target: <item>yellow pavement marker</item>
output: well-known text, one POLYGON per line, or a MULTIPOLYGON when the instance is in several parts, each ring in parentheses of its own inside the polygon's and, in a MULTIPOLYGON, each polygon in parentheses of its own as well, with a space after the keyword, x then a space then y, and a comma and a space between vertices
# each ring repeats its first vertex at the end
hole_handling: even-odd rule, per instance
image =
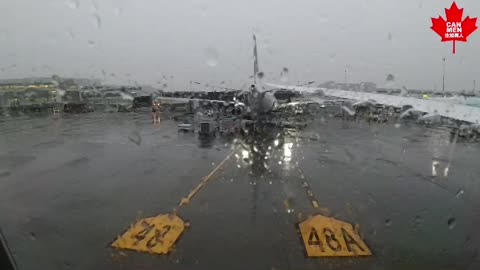
MULTIPOLYGON (((145 218, 138 221, 134 224, 122 235, 117 238, 110 246, 117 248, 128 249, 152 253, 162 254, 166 254, 171 251, 174 244, 178 239, 186 227, 187 227, 183 220, 174 213, 167 214, 161 214, 157 216, 145 218)), ((181 201, 178 206, 180 207, 189 203, 193 196, 199 192, 208 182, 212 177, 225 163, 233 154, 236 149, 234 149, 221 163, 206 176, 202 178, 201 182, 185 197, 181 201)))
POLYGON ((182 206, 189 203, 192 197, 202 189, 216 172, 218 171, 233 154, 235 150, 225 157, 225 158, 219 165, 206 176, 202 179, 200 183, 187 195, 187 197, 182 198, 178 206, 182 206))
POLYGON ((166 254, 170 251, 175 242, 184 230, 185 226, 184 221, 174 214, 165 214, 154 217, 146 218, 140 220, 129 228, 125 233, 112 243, 112 246, 118 248, 129 249, 153 253, 166 254))
POLYGON ((337 257, 360 256, 372 256, 371 252, 358 234, 358 223, 354 229, 352 225, 348 223, 329 217, 323 216, 331 214, 329 209, 320 206, 314 194, 301 169, 297 168, 303 180, 302 186, 305 190, 307 196, 312 203, 312 207, 322 214, 311 217, 299 224, 300 231, 306 251, 308 257, 337 257))
POLYGON ((372 255, 370 250, 353 228, 351 224, 332 218, 319 215, 311 217, 299 224, 300 231, 307 254, 308 257, 331 257, 362 256, 368 256, 372 255))

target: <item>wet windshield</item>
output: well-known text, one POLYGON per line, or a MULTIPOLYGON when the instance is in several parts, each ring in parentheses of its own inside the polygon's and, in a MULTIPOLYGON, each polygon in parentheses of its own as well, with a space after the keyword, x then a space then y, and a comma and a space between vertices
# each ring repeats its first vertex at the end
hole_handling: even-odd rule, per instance
POLYGON ((193 1, 7 0, 1 2, 0 39, 0 269, 424 269, 480 269, 479 247, 480 205, 480 95, 477 90, 480 34, 476 31, 480 5, 477 1, 272 1, 193 1))

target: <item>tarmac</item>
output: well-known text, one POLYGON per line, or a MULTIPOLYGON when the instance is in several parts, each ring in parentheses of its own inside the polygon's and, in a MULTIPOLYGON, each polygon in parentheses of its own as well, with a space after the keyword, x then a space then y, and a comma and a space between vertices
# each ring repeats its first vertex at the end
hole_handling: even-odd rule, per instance
POLYGON ((245 138, 223 137, 199 137, 195 134, 178 132, 174 120, 162 119, 160 124, 154 125, 148 113, 89 113, 7 117, 0 119, 0 226, 20 270, 41 269, 330 269, 479 269, 480 221, 479 145, 458 140, 446 128, 421 126, 414 123, 369 124, 364 121, 344 121, 326 115, 317 117, 306 129, 297 130, 262 129, 257 135, 245 138), (307 257, 297 224, 317 213, 355 225, 373 255, 365 257, 307 257), (189 224, 168 254, 162 255, 113 248, 109 245, 136 220, 172 211, 189 224), (195 193, 188 204, 178 207, 179 203, 210 173, 209 181, 195 193))

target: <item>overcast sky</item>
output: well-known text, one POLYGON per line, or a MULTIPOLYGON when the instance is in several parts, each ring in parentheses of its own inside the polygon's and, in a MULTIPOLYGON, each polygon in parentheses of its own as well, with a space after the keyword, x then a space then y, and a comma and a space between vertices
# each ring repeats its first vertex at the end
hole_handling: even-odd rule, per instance
MULTIPOLYGON (((239 87, 250 82, 253 71, 253 33, 257 35, 260 70, 266 73, 265 81, 280 83, 288 79, 288 83, 334 80, 344 82, 344 67, 348 68, 348 82, 373 81, 382 87, 388 74, 394 74, 396 85, 411 88, 432 89, 435 84, 439 91, 442 85, 442 56, 447 58, 446 89, 472 89, 474 78, 480 84, 480 29, 470 35, 467 43, 457 42, 457 54, 452 55, 452 42, 440 42, 441 38, 430 29, 430 17, 445 16, 444 11, 453 2, 441 0, 304 0, 241 0, 237 1, 221 0, 64 0, 1 0, 0 7, 2 14, 0 21, 0 78, 61 75, 68 76, 101 78, 107 83, 127 83, 135 81, 159 86, 165 84, 178 90, 188 88, 190 80, 219 85, 223 80, 227 86, 239 87), (284 67, 288 67, 289 75, 281 79, 280 74, 284 67)), ((465 9, 464 16, 480 17, 480 0, 463 0, 456 3, 465 9)))

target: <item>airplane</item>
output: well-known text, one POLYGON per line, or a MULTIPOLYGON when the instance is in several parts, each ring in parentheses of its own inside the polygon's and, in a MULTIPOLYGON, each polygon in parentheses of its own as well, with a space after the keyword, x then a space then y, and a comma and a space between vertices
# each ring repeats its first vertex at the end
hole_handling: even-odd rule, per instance
MULTIPOLYGON (((256 36, 253 35, 254 46, 253 51, 254 58, 253 77, 253 83, 248 90, 230 89, 228 90, 235 90, 238 92, 233 102, 237 108, 238 107, 242 108, 245 118, 251 120, 257 120, 263 115, 282 110, 290 106, 297 106, 310 103, 296 100, 294 101, 290 100, 295 96, 299 96, 297 92, 288 90, 289 89, 265 87, 260 79, 263 77, 263 73, 259 69, 259 65, 257 49, 256 36), (281 99, 276 97, 281 95, 281 99)), ((169 102, 188 102, 193 101, 197 102, 206 101, 224 103, 226 106, 228 102, 221 100, 216 100, 197 98, 164 97, 156 97, 161 101, 168 103, 169 102)))

